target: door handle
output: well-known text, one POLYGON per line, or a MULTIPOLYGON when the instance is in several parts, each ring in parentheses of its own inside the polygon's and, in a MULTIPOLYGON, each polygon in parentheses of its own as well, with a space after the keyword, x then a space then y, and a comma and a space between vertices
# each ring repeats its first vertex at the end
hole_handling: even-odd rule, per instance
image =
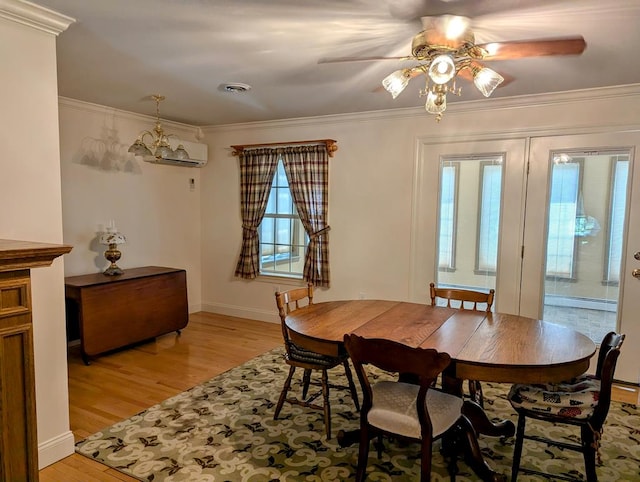
POLYGON ((632 270, 632 276, 638 279, 640 279, 640 269, 636 268, 637 269, 632 270))

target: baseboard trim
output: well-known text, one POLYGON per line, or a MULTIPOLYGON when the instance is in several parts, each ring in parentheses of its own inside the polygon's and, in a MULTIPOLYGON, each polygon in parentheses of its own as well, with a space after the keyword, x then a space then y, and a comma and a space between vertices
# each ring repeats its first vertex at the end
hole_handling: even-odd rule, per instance
POLYGON ((38 445, 38 460, 39 470, 58 461, 74 453, 75 449, 75 442, 73 433, 70 431, 67 432, 48 440, 38 445))
POLYGON ((231 316, 273 323, 279 323, 280 321, 278 314, 273 311, 261 310, 238 306, 211 302, 202 302, 202 312, 208 312, 227 316, 231 316))

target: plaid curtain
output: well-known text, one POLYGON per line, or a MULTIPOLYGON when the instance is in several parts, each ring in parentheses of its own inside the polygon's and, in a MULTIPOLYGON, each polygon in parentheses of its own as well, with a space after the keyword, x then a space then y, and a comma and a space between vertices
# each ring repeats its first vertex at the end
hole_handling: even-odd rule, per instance
POLYGON ((242 219, 242 246, 235 272, 235 276, 247 279, 254 279, 259 273, 259 243, 258 228, 264 216, 279 157, 277 150, 273 149, 244 150, 239 156, 240 166, 241 209, 242 219))
POLYGON ((303 276, 305 280, 316 286, 328 287, 330 282, 328 235, 330 227, 327 223, 328 203, 328 153, 325 145, 291 147, 282 149, 283 163, 295 205, 304 227, 310 239, 306 255, 303 276))

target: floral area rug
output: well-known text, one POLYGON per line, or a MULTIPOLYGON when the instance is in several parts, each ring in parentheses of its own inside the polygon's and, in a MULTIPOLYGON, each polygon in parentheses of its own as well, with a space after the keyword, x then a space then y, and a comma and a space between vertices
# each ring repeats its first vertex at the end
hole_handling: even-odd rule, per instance
MULTIPOLYGON (((143 481, 242 481, 251 482, 274 481, 343 481, 354 478, 358 451, 357 445, 340 448, 334 435, 341 429, 348 430, 358 428, 359 420, 348 391, 333 389, 331 395, 333 439, 326 441, 321 411, 285 404, 279 420, 273 420, 274 408, 288 370, 280 348, 257 357, 206 382, 101 431, 76 444, 76 452, 143 481)), ((613 402, 602 437, 602 465, 597 470, 600 482, 640 481, 640 412, 636 406, 613 402)), ((368 481, 419 481, 420 459, 419 445, 385 440, 382 458, 378 459, 375 448, 371 448, 367 476, 368 481)), ((552 472, 579 475, 583 470, 583 462, 580 454, 526 441, 521 465, 552 472)), ((510 476, 514 437, 504 440, 482 436, 480 442, 484 456, 498 472, 510 476)), ((509 385, 483 383, 486 411, 497 420, 508 418, 516 422, 516 416, 506 398, 509 385)), ((573 429, 527 421, 528 433, 536 431, 577 440, 580 432, 573 429)), ((432 481, 449 481, 446 464, 439 451, 440 444, 436 441, 433 452, 432 481)), ((464 482, 479 480, 464 462, 460 461, 457 480, 464 482)), ((338 367, 329 373, 332 383, 345 383, 344 371, 338 367)), ((523 482, 541 479, 522 474, 518 479, 523 482)))

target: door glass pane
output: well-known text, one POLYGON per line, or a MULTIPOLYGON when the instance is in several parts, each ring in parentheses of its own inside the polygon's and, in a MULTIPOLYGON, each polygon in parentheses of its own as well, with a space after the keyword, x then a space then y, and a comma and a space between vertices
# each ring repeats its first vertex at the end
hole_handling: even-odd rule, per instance
POLYGON ((620 278, 622 258, 622 251, 624 231, 624 225, 626 206, 626 193, 629 171, 629 161, 628 156, 617 156, 613 161, 613 170, 611 192, 611 200, 608 243, 607 252, 607 258, 606 281, 613 283, 619 282, 620 278))
POLYGON ((487 291, 496 286, 502 191, 504 154, 476 154, 468 156, 459 156, 442 158, 440 164, 440 195, 438 209, 438 252, 436 284, 440 286, 487 291))
POLYGON ((477 272, 485 271, 495 274, 497 268, 498 248, 498 238, 500 223, 501 189, 502 183, 502 163, 485 162, 480 165, 481 191, 479 210, 479 228, 477 258, 477 272))
POLYGON ((575 256, 577 240, 576 231, 580 185, 581 163, 574 160, 554 163, 552 169, 549 208, 547 246, 547 252, 546 275, 569 279, 574 277, 575 256))
POLYGON ((548 207, 547 243, 543 319, 568 326, 585 333, 598 343, 608 331, 615 330, 618 313, 619 284, 624 233, 624 223, 627 207, 628 175, 630 152, 624 151, 577 152, 551 152, 551 174, 548 207))
POLYGON ((450 165, 442 165, 441 176, 439 232, 439 260, 438 265, 439 269, 455 269, 455 224, 456 210, 458 167, 457 163, 450 165))

